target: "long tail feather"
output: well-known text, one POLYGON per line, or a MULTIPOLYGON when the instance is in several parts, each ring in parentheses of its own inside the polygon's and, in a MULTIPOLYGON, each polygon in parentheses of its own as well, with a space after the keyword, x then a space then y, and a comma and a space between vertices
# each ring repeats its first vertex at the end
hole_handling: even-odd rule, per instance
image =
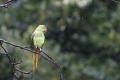
POLYGON ((33 71, 34 73, 37 68, 38 62, 38 54, 34 53, 33 53, 33 71))

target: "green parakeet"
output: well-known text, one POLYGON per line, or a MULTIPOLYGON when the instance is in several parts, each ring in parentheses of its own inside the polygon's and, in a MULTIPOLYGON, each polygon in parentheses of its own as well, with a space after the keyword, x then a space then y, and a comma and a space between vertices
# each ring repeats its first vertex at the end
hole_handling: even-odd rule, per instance
MULTIPOLYGON (((47 27, 46 29, 45 25, 39 25, 32 34, 32 48, 36 51, 41 51, 41 49, 44 43, 45 39, 44 32, 47 32, 47 27)), ((37 68, 38 60, 38 54, 34 53, 33 54, 33 70, 34 72, 37 68)))

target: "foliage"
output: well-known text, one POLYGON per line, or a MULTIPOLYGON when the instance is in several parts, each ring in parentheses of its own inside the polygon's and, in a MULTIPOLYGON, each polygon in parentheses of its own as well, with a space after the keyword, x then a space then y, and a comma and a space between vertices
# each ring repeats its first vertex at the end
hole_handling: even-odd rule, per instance
MULTIPOLYGON (((63 66, 65 80, 118 80, 120 79, 119 75, 120 71, 119 69, 120 65, 120 53, 119 55, 120 49, 120 41, 120 30, 119 26, 120 26, 119 20, 120 12, 120 4, 116 3, 111 0, 83 0, 85 1, 89 1, 83 6, 80 4, 84 4, 79 0, 68 0, 68 3, 66 2, 67 0, 62 0, 64 1, 58 0, 18 0, 13 3, 9 8, 1 8, 0 11, 0 38, 2 38, 12 42, 17 43, 24 46, 25 45, 29 45, 30 43, 30 37, 32 32, 36 27, 36 26, 40 24, 44 24, 48 27, 48 31, 46 35, 46 41, 44 46, 44 50, 55 59, 63 66), (74 1, 72 2, 69 1, 74 1)), ((56 69, 50 64, 46 62, 42 59, 40 57, 38 70, 36 73, 33 77, 29 75, 25 75, 25 79, 38 80, 51 80, 56 78, 56 69)), ((9 49, 9 52, 15 55, 20 55, 19 59, 23 59, 25 64, 21 65, 20 65, 24 70, 28 70, 32 69, 32 56, 27 52, 19 50, 9 46, 5 46, 9 49)), ((8 69, 8 65, 7 62, 5 58, 1 56, 0 59, 1 62, 0 66, 1 70, 0 73, 0 79, 3 80, 9 80, 5 78, 8 78, 12 76, 10 74, 9 77, 7 72, 10 72, 10 66, 8 69), (7 75, 1 75, 3 72, 7 75)))

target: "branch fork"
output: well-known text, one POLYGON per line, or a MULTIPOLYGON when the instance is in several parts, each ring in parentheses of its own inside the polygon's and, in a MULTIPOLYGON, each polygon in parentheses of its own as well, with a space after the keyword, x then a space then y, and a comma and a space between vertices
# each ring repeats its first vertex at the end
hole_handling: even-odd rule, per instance
POLYGON ((23 74, 31 74, 32 72, 32 70, 28 72, 24 71, 23 71, 18 67, 17 66, 17 65, 22 63, 22 61, 18 62, 16 62, 16 57, 12 57, 8 52, 7 49, 4 48, 2 44, 5 43, 5 44, 13 46, 17 48, 21 48, 20 49, 28 51, 32 53, 36 53, 40 55, 38 56, 40 56, 47 61, 51 63, 58 69, 59 73, 59 80, 63 80, 62 69, 60 66, 61 65, 57 65, 59 64, 51 57, 41 49, 41 51, 36 52, 36 51, 29 49, 31 48, 21 46, 7 41, 2 39, 0 39, 0 48, 3 48, 1 49, 5 52, 4 56, 5 54, 7 58, 8 58, 9 62, 13 69, 14 78, 15 76, 17 79, 17 73, 15 72, 19 72, 23 74))

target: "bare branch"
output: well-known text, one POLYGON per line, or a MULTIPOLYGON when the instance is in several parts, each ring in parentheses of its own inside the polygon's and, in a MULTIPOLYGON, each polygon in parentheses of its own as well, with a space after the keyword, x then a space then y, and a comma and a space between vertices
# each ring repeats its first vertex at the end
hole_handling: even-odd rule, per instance
POLYGON ((116 0, 112 0, 112 1, 120 4, 120 2, 116 0))
POLYGON ((27 72, 25 72, 20 69, 21 68, 15 67, 15 69, 19 72, 23 73, 24 74, 31 74, 32 72, 33 71, 27 72))
POLYGON ((5 3, 1 4, 0 3, 0 7, 3 7, 8 8, 9 4, 10 6, 13 0, 7 0, 5 3))
MULTIPOLYGON (((32 53, 34 53, 38 54, 44 59, 53 64, 54 64, 54 66, 58 69, 59 73, 59 80, 63 80, 62 69, 54 59, 51 58, 53 57, 51 57, 46 53, 45 53, 42 49, 40 53, 40 51, 38 52, 32 50, 28 48, 20 46, 21 45, 14 44, 5 40, 1 39, 0 38, 0 42, 5 43, 18 48, 28 51, 32 53)), ((25 72, 21 70, 17 67, 15 65, 15 70, 16 70, 24 74, 29 74, 31 72, 25 72)), ((8 54, 8 53, 7 52, 7 54, 8 54)), ((12 63, 12 65, 13 65, 13 64, 12 63)))
POLYGON ((23 71, 17 67, 17 64, 21 64, 22 61, 18 62, 16 62, 16 58, 11 56, 8 52, 2 45, 3 40, 2 42, 0 41, 1 44, 0 45, 3 50, 4 50, 5 54, 3 55, 6 55, 7 59, 8 57, 9 62, 12 67, 13 72, 13 76, 16 78, 18 78, 16 71, 17 71, 23 74, 30 74, 31 72, 32 71, 28 72, 23 71))

